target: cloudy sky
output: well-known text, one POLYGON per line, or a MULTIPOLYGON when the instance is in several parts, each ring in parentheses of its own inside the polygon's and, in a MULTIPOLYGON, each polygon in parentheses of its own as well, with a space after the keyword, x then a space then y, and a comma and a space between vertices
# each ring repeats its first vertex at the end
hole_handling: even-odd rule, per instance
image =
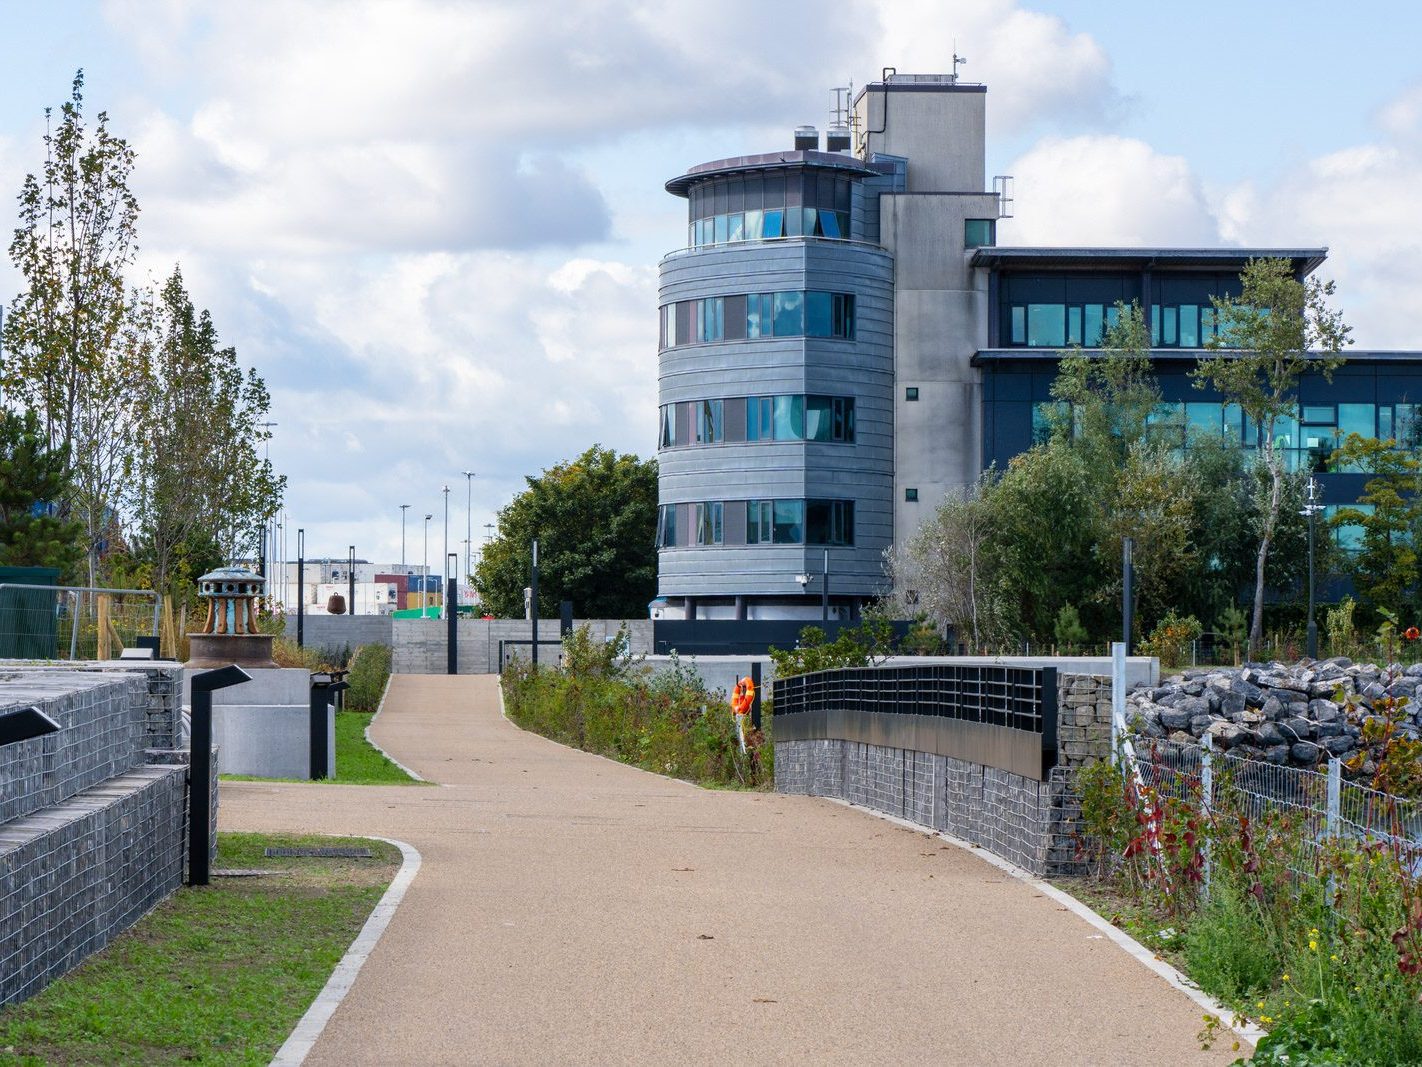
MULTIPOLYGON (((433 557, 442 540, 443 484, 450 484, 451 550, 465 537, 465 469, 472 469, 475 537, 532 474, 595 443, 648 456, 655 433, 656 261, 684 242, 684 202, 664 193, 663 182, 699 161, 784 146, 795 124, 825 125, 833 86, 875 79, 886 64, 904 72, 946 72, 954 46, 969 59, 962 77, 988 84, 989 172, 1016 176, 1017 217, 1000 225, 1000 243, 1327 245, 1340 303, 1361 347, 1422 349, 1422 57, 1422 4, 1368 0, 1343 8, 1333 0, 1206 0, 1169 6, 1102 0, 746 0, 642 2, 631 0, 53 0, 0 0, 0 198, 40 163, 44 107, 62 104, 76 67, 86 69, 86 102, 136 147, 143 270, 162 277, 179 261, 196 302, 212 309, 219 331, 266 379, 274 395, 272 459, 289 478, 288 528, 306 527, 309 553, 399 559, 401 503, 410 503, 409 559, 419 562, 422 514, 432 512, 433 557)), ((10 302, 17 276, 0 264, 0 301, 10 302)))

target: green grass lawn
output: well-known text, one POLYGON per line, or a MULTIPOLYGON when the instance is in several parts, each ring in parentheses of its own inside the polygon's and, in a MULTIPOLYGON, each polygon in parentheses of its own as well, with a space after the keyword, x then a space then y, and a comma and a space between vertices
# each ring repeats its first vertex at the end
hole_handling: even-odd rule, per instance
POLYGON ((215 878, 208 888, 184 888, 98 954, 26 1002, 0 1009, 0 1065, 205 1063, 210 1064, 265 1064, 285 1041, 359 931, 399 866, 400 850, 382 842, 353 839, 223 833, 214 867, 279 871, 266 877, 215 878), (264 846, 351 844, 370 848, 375 858, 365 860, 264 858, 264 846))
MULTIPOLYGON (((335 717, 336 749, 336 778, 320 780, 340 784, 384 785, 393 784, 422 784, 411 778, 367 741, 363 733, 372 718, 371 714, 350 711, 337 713, 335 717)), ((276 779, 234 775, 219 775, 222 779, 238 781, 305 781, 305 779, 276 779)))

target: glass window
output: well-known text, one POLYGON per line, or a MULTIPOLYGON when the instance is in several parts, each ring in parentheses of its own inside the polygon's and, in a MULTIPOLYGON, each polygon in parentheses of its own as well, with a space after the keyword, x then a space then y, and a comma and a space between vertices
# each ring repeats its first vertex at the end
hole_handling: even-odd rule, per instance
POLYGON ((723 412, 723 401, 719 399, 703 400, 696 404, 696 443, 701 444, 719 443, 724 440, 723 412))
POLYGON ((785 236, 784 231, 784 210, 766 210, 763 214, 763 222, 762 237, 769 239, 785 236))
POLYGON ((855 332, 855 298, 853 294, 833 294, 833 311, 834 319, 832 327, 832 336, 849 339, 853 339, 855 332))
POLYGON ((964 223, 964 242, 965 248, 971 248, 995 245, 995 220, 989 219, 966 219, 964 223))
POLYGON ((1180 305, 1179 310, 1179 343, 1182 348, 1194 348, 1199 347, 1199 309, 1197 305, 1180 305))
POLYGON ((1084 309, 1084 323, 1082 343, 1087 347, 1100 347, 1103 322, 1103 305, 1097 304, 1087 304, 1084 309))
POLYGON ((1022 345, 1026 343, 1026 309, 1022 306, 1012 306, 1011 311, 1011 343, 1015 345, 1022 345))
POLYGON ((715 243, 720 244, 726 243, 728 235, 728 220, 727 215, 719 214, 714 217, 714 237, 715 243))
POLYGON ((746 540, 747 544, 772 544, 772 501, 751 500, 747 502, 747 519, 746 540))
POLYGON ((803 542, 804 500, 775 500, 773 504, 773 515, 772 538, 774 544, 798 544, 803 542))
POLYGON ((855 400, 851 397, 846 398, 836 398, 834 402, 834 417, 833 440, 853 443, 855 439, 855 400))
POLYGON ((1060 304, 1030 304, 1027 308, 1027 345, 1037 347, 1060 347, 1065 344, 1064 307, 1060 304))
POLYGON ((677 510, 676 505, 660 505, 657 541, 658 547, 673 547, 677 545, 676 514, 677 510))
POLYGON ((1082 307, 1067 307, 1067 344, 1078 345, 1082 343, 1082 307))
POLYGON ((758 240, 762 234, 762 212, 758 209, 747 209, 744 214, 744 223, 743 232, 745 240, 758 240))
POLYGON ((720 545, 723 541, 723 503, 717 502, 696 503, 696 545, 720 545))
POLYGON ((805 543, 816 545, 848 545, 853 543, 853 501, 810 500, 805 503, 805 543))
POLYGON ((1335 408, 1331 405, 1307 405, 1302 408, 1301 421, 1306 424, 1315 424, 1332 425, 1335 421, 1336 415, 1335 408))
POLYGON ((804 294, 799 292, 780 292, 774 294, 773 331, 774 336, 796 336, 804 334, 805 319, 804 312, 804 294))
POLYGON ((773 435, 775 440, 804 440, 804 397, 800 396, 774 396, 773 435))
POLYGON ((1365 438, 1371 438, 1377 435, 1375 405, 1362 403, 1340 403, 1337 407, 1337 424, 1340 442, 1345 440, 1349 434, 1356 434, 1365 438))
POLYGON ((823 236, 835 239, 841 239, 847 235, 847 228, 841 225, 841 216, 836 211, 821 209, 819 213, 820 219, 820 228, 823 236))
POLYGON ((664 448, 676 446, 676 405, 661 405, 660 412, 660 430, 659 447, 664 448))
POLYGON ((1382 405, 1377 408, 1378 426, 1378 437, 1384 440, 1393 439, 1394 434, 1393 425, 1393 409, 1391 405, 1382 405))
POLYGON ((1154 303, 1151 307, 1151 343, 1152 347, 1160 346, 1162 312, 1161 305, 1154 303))
POLYGON ((1178 308, 1168 306, 1163 308, 1162 337, 1162 346, 1173 347, 1178 344, 1178 308))
POLYGON ((1217 439, 1221 433, 1223 408, 1221 404, 1208 402, 1186 402, 1185 407, 1187 433, 1192 436, 1203 434, 1217 439))
POLYGON ((905 502, 918 502, 918 492, 917 488, 905 488, 905 502))
POLYGON ((1200 323, 1201 347, 1206 347, 1215 339, 1217 330, 1217 314, 1216 310, 1212 307, 1202 307, 1200 311, 1200 323))
POLYGON ((832 295, 827 292, 810 291, 805 294, 805 336, 820 337, 833 336, 832 327, 832 295))
POLYGON ((919 397, 919 387, 906 387, 905 394, 906 401, 918 401, 919 397))
POLYGON ((727 240, 730 242, 739 242, 745 240, 744 221, 744 215, 740 213, 736 213, 728 216, 727 229, 727 240))
POLYGON ((713 297, 696 301, 696 339, 702 343, 722 340, 724 336, 724 297, 713 297))

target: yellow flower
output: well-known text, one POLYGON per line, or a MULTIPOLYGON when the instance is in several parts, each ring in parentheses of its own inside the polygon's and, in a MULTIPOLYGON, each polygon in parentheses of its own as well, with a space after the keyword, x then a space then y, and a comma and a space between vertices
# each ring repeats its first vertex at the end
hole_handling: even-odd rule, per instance
POLYGON ((1282 975, 1282 981, 1287 982, 1290 980, 1290 976, 1286 973, 1282 975))
POLYGON ((1330 960, 1333 962, 1338 962, 1339 958, 1336 954, 1330 955, 1330 960))
POLYGON ((1274 1020, 1271 1016, 1265 1015, 1261 1015, 1260 1020, 1263 1024, 1267 1025, 1272 1024, 1274 1020))
POLYGON ((1318 947, 1318 942, 1315 940, 1309 940, 1309 947, 1310 951, 1317 951, 1318 947))
POLYGON ((1265 1007, 1265 1002, 1261 1000, 1257 1002, 1257 1008, 1261 1009, 1265 1007))

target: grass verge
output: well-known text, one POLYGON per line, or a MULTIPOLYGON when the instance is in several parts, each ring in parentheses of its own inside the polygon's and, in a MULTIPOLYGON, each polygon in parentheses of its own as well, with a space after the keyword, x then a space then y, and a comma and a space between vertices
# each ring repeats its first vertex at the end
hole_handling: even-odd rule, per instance
POLYGON ((216 867, 276 871, 261 877, 218 877, 209 888, 184 888, 98 954, 26 1002, 0 1010, 0 1065, 206 1063, 210 1064, 266 1064, 283 1043, 353 941, 399 866, 400 850, 383 842, 358 839, 220 833, 216 867), (365 860, 264 858, 264 846, 339 845, 370 847, 375 858, 365 860))
MULTIPOLYGON (((425 784, 414 779, 373 746, 364 736, 373 715, 354 711, 343 711, 335 715, 336 749, 336 777, 319 781, 327 783, 369 785, 397 785, 425 784)), ((223 780, 242 781, 308 781, 305 779, 285 779, 235 775, 219 775, 223 780)))

